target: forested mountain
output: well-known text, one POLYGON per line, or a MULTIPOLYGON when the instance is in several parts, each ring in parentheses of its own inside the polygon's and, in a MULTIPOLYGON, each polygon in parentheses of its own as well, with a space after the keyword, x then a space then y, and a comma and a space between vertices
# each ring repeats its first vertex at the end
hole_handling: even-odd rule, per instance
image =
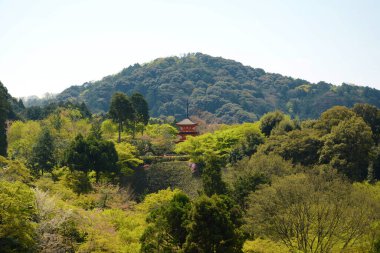
POLYGON ((380 91, 367 87, 361 87, 345 84, 338 86, 322 82, 316 84, 303 80, 265 72, 264 70, 243 65, 235 61, 207 55, 199 53, 178 57, 160 58, 142 65, 136 64, 124 69, 120 73, 108 76, 99 81, 84 84, 80 86, 73 86, 65 90, 56 97, 61 101, 71 99, 85 102, 92 112, 104 112, 108 111, 110 100, 113 93, 119 91, 129 94, 136 92, 142 93, 149 103, 151 115, 155 117, 173 115, 179 118, 184 117, 186 112, 186 102, 189 98, 190 114, 197 115, 208 121, 220 121, 226 123, 242 122, 256 120, 266 112, 278 109, 301 118, 316 118, 325 110, 335 105, 342 105, 350 107, 356 103, 368 103, 380 107, 380 91))

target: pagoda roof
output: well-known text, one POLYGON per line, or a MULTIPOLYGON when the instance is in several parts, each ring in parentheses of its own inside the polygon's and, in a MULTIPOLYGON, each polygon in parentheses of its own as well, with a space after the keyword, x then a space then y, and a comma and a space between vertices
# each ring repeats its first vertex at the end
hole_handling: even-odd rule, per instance
POLYGON ((189 119, 187 118, 175 124, 180 126, 183 125, 197 125, 197 123, 195 123, 189 119))

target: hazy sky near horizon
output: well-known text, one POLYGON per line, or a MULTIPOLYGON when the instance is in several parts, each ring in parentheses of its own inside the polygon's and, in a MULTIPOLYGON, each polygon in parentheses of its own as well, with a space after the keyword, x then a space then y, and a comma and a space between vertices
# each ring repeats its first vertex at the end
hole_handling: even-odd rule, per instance
POLYGON ((0 80, 13 96, 41 95, 47 92, 57 93, 72 85, 79 85, 87 81, 98 80, 107 75, 116 73, 132 64, 149 62, 155 58, 197 52, 232 59, 253 67, 262 68, 268 72, 273 72, 314 82, 324 81, 336 84, 346 82, 380 89, 380 0, 345 1, 335 0, 237 0, 233 1, 211 0, 142 0, 138 1, 116 0, 0 0, 0 80))

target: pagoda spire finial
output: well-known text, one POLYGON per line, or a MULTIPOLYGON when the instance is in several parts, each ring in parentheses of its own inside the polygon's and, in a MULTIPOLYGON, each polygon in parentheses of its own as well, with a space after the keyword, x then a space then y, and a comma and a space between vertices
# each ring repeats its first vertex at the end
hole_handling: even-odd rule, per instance
POLYGON ((189 118, 189 112, 188 114, 189 108, 189 99, 187 99, 186 108, 186 118, 189 118))

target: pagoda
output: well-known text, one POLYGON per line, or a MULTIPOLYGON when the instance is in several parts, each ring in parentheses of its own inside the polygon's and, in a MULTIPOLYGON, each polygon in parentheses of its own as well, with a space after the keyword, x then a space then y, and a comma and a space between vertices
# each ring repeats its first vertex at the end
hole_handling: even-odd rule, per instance
POLYGON ((179 127, 179 136, 180 138, 178 142, 182 142, 186 140, 186 136, 194 136, 198 135, 198 131, 196 129, 197 123, 195 123, 188 118, 187 118, 175 124, 179 127))

